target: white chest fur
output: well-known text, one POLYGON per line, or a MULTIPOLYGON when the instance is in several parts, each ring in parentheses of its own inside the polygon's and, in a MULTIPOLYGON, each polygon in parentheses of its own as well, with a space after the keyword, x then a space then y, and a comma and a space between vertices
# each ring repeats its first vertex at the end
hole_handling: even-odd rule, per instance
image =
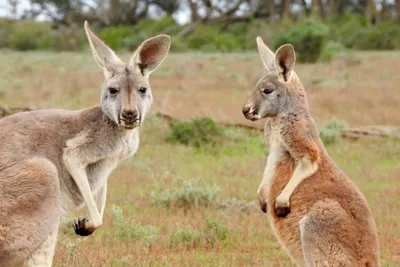
POLYGON ((137 129, 133 129, 135 130, 127 130, 124 134, 121 139, 120 147, 118 150, 117 154, 117 158, 118 160, 122 160, 127 158, 135 154, 138 149, 139 145, 139 133, 137 129))

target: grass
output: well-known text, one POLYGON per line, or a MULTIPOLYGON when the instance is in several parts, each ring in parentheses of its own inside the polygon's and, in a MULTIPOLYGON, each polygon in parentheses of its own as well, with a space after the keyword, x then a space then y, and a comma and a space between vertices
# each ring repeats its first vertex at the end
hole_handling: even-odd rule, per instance
MULTIPOLYGON (((54 261, 55 267, 87 266, 292 266, 289 259, 279 246, 270 229, 266 217, 258 208, 256 201, 256 191, 260 182, 268 151, 261 132, 232 128, 224 128, 224 137, 214 148, 204 149, 166 141, 171 132, 168 122, 155 116, 149 116, 141 130, 141 146, 135 156, 120 163, 109 179, 109 188, 103 226, 88 238, 78 238, 69 225, 62 226, 54 261), (163 191, 169 204, 183 198, 184 203, 197 203, 185 208, 180 205, 170 205, 168 209, 154 203, 163 191), (207 205, 199 205, 196 198, 207 199, 207 205), (193 190, 193 183, 200 183, 200 191, 193 190)), ((240 113, 240 109, 262 70, 257 53, 204 55, 171 54, 151 79, 155 101, 151 112, 163 111, 183 119, 209 115, 218 121, 247 123, 240 113)), ((312 113, 317 121, 328 121, 334 117, 347 122, 349 126, 375 124, 400 125, 398 90, 400 75, 389 75, 398 63, 393 58, 393 54, 374 52, 373 56, 364 53, 353 55, 358 61, 340 58, 328 64, 300 65, 296 68, 307 89, 312 113)), ((0 103, 12 106, 37 106, 75 109, 97 104, 102 77, 90 54, 61 53, 18 53, 6 51, 0 54, 0 103)), ((379 232, 383 266, 400 266, 400 223, 398 216, 400 209, 400 141, 391 139, 354 141, 339 139, 326 146, 327 150, 340 167, 354 180, 369 201, 379 232)))

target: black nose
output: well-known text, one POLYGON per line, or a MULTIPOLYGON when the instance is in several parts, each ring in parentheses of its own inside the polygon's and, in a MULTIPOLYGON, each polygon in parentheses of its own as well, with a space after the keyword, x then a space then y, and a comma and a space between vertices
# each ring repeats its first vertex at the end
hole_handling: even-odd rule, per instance
POLYGON ((250 110, 250 106, 243 106, 242 111, 242 112, 245 116, 250 110))
POLYGON ((138 118, 138 112, 137 110, 127 109, 123 109, 121 113, 121 117, 126 120, 131 121, 138 118))

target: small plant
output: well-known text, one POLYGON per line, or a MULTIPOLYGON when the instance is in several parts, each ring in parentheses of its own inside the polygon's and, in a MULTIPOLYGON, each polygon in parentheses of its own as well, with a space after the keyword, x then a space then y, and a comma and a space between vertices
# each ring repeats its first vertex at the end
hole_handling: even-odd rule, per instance
POLYGON ((207 206, 216 201, 218 194, 221 190, 216 185, 210 186, 202 186, 199 180, 187 180, 189 181, 184 181, 182 187, 172 190, 168 189, 161 192, 157 195, 153 193, 153 203, 161 205, 169 209, 171 206, 183 208, 186 210, 192 207, 203 206, 207 206))
POLYGON ((222 245, 226 243, 228 238, 228 228, 219 221, 220 220, 214 219, 207 219, 206 224, 206 233, 205 237, 206 237, 207 244, 211 245, 211 247, 214 247, 218 245, 223 244, 222 245))
POLYGON ((86 37, 84 31, 81 27, 75 26, 66 27, 64 26, 60 26, 54 33, 54 38, 53 49, 57 51, 78 51, 82 49, 86 44, 86 37))
POLYGON ((335 55, 336 54, 344 50, 344 46, 341 43, 332 41, 327 41, 323 47, 319 57, 319 61, 326 62, 331 61, 335 55))
POLYGON ((24 20, 17 23, 13 25, 12 33, 11 34, 9 43, 12 48, 18 50, 24 50, 47 49, 51 49, 53 44, 53 33, 50 24, 45 22, 37 22, 28 20, 24 20))
POLYGON ((200 118, 195 118, 189 121, 171 121, 170 123, 171 133, 167 140, 175 141, 182 144, 196 147, 200 148, 206 145, 215 145, 223 136, 224 131, 222 127, 218 126, 216 122, 212 119, 207 117, 200 118))
POLYGON ((186 248, 195 248, 200 246, 202 242, 203 236, 202 232, 201 232, 190 227, 185 227, 187 228, 179 229, 171 233, 169 239, 169 243, 170 247, 182 247, 182 246, 186 248))
POLYGON ((157 237, 158 230, 156 227, 148 225, 142 225, 132 222, 130 223, 126 222, 123 212, 122 208, 113 204, 112 209, 114 215, 115 223, 118 229, 115 235, 118 238, 122 240, 127 240, 134 239, 142 242, 145 246, 150 247, 153 242, 157 237))
POLYGON ((295 26, 291 25, 288 27, 284 27, 278 31, 276 38, 275 45, 276 50, 280 46, 287 43, 292 44, 295 48, 298 55, 297 60, 300 62, 315 62, 319 57, 329 33, 329 28, 324 24, 313 19, 309 18, 302 21, 299 25, 295 26))
POLYGON ((328 122, 320 131, 320 137, 324 144, 328 145, 331 144, 336 143, 340 138, 342 132, 347 126, 347 124, 343 121, 335 118, 329 121, 328 122))

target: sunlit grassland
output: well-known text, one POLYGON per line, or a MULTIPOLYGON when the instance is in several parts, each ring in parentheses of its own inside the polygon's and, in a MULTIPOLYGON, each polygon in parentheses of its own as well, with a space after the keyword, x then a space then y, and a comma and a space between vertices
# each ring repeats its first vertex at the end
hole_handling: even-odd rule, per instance
MULTIPOLYGON (((224 138, 212 147, 196 148, 167 141, 170 130, 167 121, 150 114, 141 130, 141 146, 135 156, 120 163, 109 179, 109 191, 103 226, 90 237, 82 238, 74 235, 70 221, 61 227, 54 266, 291 266, 288 258, 279 246, 270 229, 266 217, 257 206, 256 193, 266 162, 268 147, 264 144, 262 132, 226 127, 224 138), (201 203, 190 202, 193 197, 203 199, 201 203), (185 199, 185 204, 180 204, 179 199, 185 199), (170 206, 165 205, 166 198, 170 206)), ((207 115, 217 120, 246 122, 240 113, 241 106, 252 89, 261 70, 257 53, 238 54, 171 54, 151 79, 155 101, 152 111, 164 111, 180 118, 207 115)), ((318 123, 337 117, 352 125, 384 124, 398 125, 400 121, 398 110, 400 100, 398 91, 399 77, 395 72, 399 54, 373 53, 352 55, 347 59, 339 59, 329 64, 298 65, 298 72, 307 89, 313 114, 318 123)), ((0 104, 6 104, 12 107, 29 106, 75 109, 97 104, 102 79, 101 71, 95 64, 89 53, 20 53, 0 51, 0 104)), ((327 146, 329 154, 360 188, 370 204, 378 228, 383 266, 400 266, 400 182, 400 141, 391 139, 350 141, 343 139, 327 146)), ((87 216, 85 209, 76 216, 87 216)), ((130 58, 125 52, 124 58, 130 58)))

